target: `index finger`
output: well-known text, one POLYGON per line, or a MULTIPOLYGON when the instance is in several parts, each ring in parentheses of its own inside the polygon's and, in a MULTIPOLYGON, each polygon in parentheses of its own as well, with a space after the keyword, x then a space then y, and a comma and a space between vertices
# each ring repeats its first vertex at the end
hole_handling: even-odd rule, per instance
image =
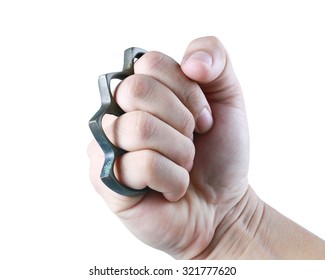
POLYGON ((190 79, 183 73, 179 64, 171 58, 159 52, 152 51, 145 54, 135 63, 134 70, 135 74, 142 74, 151 76, 169 88, 189 110, 193 116, 196 124, 195 131, 198 133, 205 133, 212 127, 213 121, 210 106, 203 92, 198 84, 190 79))

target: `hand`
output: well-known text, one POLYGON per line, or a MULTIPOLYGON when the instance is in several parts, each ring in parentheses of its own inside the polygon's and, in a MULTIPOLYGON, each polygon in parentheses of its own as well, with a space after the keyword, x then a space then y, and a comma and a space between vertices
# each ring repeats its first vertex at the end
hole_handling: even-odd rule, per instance
MULTIPOLYGON (((245 206, 254 196, 248 186, 249 140, 244 101, 240 86, 233 71, 228 55, 219 40, 213 37, 195 39, 188 45, 181 66, 165 54, 154 52, 148 52, 135 63, 135 74, 122 81, 116 90, 115 97, 120 106, 126 113, 118 118, 107 114, 103 121, 103 126, 108 137, 116 145, 128 151, 116 163, 115 171, 119 180, 130 187, 138 189, 147 186, 154 190, 142 196, 134 197, 124 197, 113 192, 100 181, 99 175, 103 162, 103 155, 96 142, 90 144, 89 152, 91 163, 91 179, 96 189, 103 197, 109 206, 138 238, 152 246, 167 252, 176 258, 206 258, 216 254, 221 257, 230 257, 231 247, 234 243, 230 229, 242 214, 245 206)), ((252 203, 254 210, 258 203, 252 203)))

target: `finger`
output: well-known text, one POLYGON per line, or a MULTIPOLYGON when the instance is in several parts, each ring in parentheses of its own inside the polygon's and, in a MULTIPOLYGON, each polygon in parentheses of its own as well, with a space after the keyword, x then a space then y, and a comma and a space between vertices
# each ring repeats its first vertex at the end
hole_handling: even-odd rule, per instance
POLYGON ((127 151, 133 151, 150 149, 158 152, 172 161, 189 171, 191 170, 193 163, 195 151, 194 145, 192 141, 167 124, 155 117, 145 112, 139 111, 135 111, 124 114, 117 118, 111 115, 106 115, 103 119, 103 126, 108 138, 112 141, 113 144, 127 151))
POLYGON ((240 85, 232 68, 228 54, 220 41, 214 37, 202 37, 204 38, 199 38, 191 42, 185 52, 183 60, 181 64, 181 68, 184 74, 191 79, 199 83, 200 86, 205 93, 209 101, 220 102, 226 103, 230 106, 244 108, 244 104, 240 85))
POLYGON ((173 93, 170 89, 150 76, 138 74, 129 77, 121 82, 115 94, 115 98, 120 106, 125 112, 138 111, 144 111, 150 113, 171 126, 187 137, 192 138, 195 124, 193 116, 190 112, 173 93))
POLYGON ((186 77, 182 71, 178 63, 169 57, 159 52, 148 52, 139 59, 138 60, 135 65, 135 74, 142 74, 151 76, 169 88, 190 111, 194 118, 196 126, 195 131, 199 133, 206 133, 212 126, 213 120, 211 114, 211 109, 207 100, 201 89, 197 84, 186 77))
POLYGON ((168 201, 176 201, 183 197, 189 185, 189 174, 185 169, 163 156, 161 154, 151 150, 142 150, 140 151, 126 153, 117 160, 115 166, 115 173, 119 181, 128 186, 135 189, 142 189, 148 186, 152 189, 162 193, 168 201))
MULTIPOLYGON (((125 154, 117 159, 114 167, 114 171, 119 181, 128 186, 137 189, 142 189, 147 186, 163 194, 168 201, 177 201, 184 195, 189 185, 189 173, 183 168, 177 165, 173 162, 154 151, 148 150, 141 151, 131 152, 125 154)), ((128 197, 122 196, 114 192, 105 186, 101 180, 99 175, 104 161, 104 156, 99 146, 96 141, 92 141, 88 148, 88 155, 90 159, 90 179, 97 192, 103 197, 113 211, 117 212, 121 209, 126 208, 137 203, 143 197, 128 197)))
POLYGON ((88 154, 90 161, 89 176, 92 183, 95 189, 103 198, 107 204, 111 209, 114 213, 118 213, 124 209, 128 209, 139 202, 144 196, 136 196, 132 197, 120 195, 109 188, 101 181, 100 176, 101 170, 103 166, 104 160, 104 155, 97 142, 92 140, 88 148, 88 154))

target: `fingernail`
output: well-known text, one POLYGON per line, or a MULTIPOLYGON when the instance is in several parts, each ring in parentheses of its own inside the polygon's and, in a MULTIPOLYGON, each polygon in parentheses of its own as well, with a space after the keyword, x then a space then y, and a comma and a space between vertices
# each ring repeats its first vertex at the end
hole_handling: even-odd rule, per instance
POLYGON ((213 124, 213 120, 212 115, 206 107, 201 111, 201 112, 199 116, 197 117, 196 122, 196 132, 200 133, 204 133, 210 130, 213 124))
POLYGON ((204 64, 208 67, 211 67, 212 63, 212 59, 211 55, 206 52, 202 51, 197 51, 190 55, 186 60, 186 62, 193 60, 198 61, 204 64))

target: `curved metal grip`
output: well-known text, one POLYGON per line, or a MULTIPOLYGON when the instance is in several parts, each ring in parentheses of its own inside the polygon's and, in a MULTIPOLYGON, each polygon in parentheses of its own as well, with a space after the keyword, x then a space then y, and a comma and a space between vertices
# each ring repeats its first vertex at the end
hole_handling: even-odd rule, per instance
POLYGON ((122 195, 129 196, 134 196, 146 193, 149 188, 139 190, 133 189, 120 183, 117 179, 114 173, 114 165, 117 158, 127 152, 126 151, 115 146, 107 137, 103 130, 102 123, 102 119, 105 114, 112 114, 118 116, 124 114, 124 112, 115 101, 112 94, 110 84, 112 79, 117 79, 122 80, 131 75, 134 74, 134 66, 135 60, 141 57, 146 51, 142 49, 133 47, 124 51, 124 64, 122 72, 115 72, 99 76, 98 82, 101 99, 101 106, 94 116, 90 119, 89 124, 90 129, 95 139, 103 151, 105 156, 105 160, 101 172, 100 177, 105 185, 114 191, 122 195))

